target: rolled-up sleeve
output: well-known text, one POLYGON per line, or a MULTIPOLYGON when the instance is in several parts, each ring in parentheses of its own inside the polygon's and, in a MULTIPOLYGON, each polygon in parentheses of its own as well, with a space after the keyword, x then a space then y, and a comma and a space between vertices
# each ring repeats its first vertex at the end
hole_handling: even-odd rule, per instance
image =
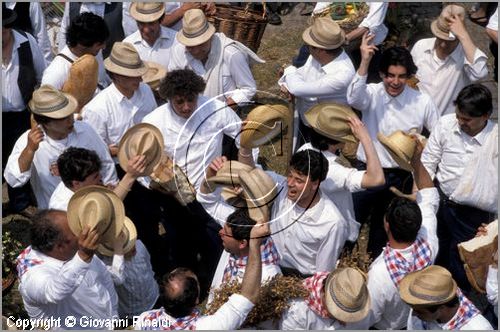
POLYGON ((474 82, 484 78, 488 75, 487 62, 488 58, 480 49, 476 47, 473 63, 471 63, 465 58, 464 66, 464 70, 470 80, 474 82))
POLYGON ((252 302, 245 297, 239 294, 233 294, 226 303, 221 306, 213 315, 200 317, 196 324, 196 330, 234 330, 240 328, 247 316, 254 306, 252 302))
POLYGON ((370 105, 371 99, 371 94, 368 88, 366 83, 367 79, 367 75, 360 76, 357 72, 348 87, 347 92, 347 100, 349 105, 359 110, 363 111, 368 109, 370 105))
POLYGON ((27 131, 19 137, 15 144, 10 156, 9 156, 4 172, 4 176, 8 184, 14 188, 23 186, 25 184, 30 180, 31 176, 31 169, 33 165, 25 172, 21 172, 19 165, 19 158, 22 152, 27 145, 27 138, 29 131, 27 131))

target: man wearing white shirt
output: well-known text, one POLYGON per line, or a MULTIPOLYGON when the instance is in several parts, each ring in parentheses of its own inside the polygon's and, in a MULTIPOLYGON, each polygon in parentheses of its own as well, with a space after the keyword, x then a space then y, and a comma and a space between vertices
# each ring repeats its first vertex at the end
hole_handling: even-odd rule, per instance
POLYGON ((496 219, 497 211, 498 187, 497 183, 498 175, 497 146, 498 125, 489 120, 493 109, 491 92, 485 87, 479 84, 472 84, 462 89, 458 95, 455 103, 456 107, 455 114, 444 115, 435 127, 429 138, 422 157, 422 161, 429 172, 437 181, 441 197, 440 208, 438 214, 438 233, 441 250, 436 262, 448 268, 460 287, 467 293, 471 288, 458 253, 457 244, 469 240, 475 236, 477 228, 483 223, 488 223, 496 219))
MULTIPOLYGON (((405 182, 411 187, 411 174, 400 168, 377 138, 379 132, 385 135, 390 135, 397 130, 408 132, 413 129, 420 134, 424 128, 431 131, 438 119, 437 109, 430 97, 407 86, 405 81, 416 73, 417 69, 408 50, 400 47, 392 47, 383 52, 379 68, 379 72, 383 81, 377 84, 366 84, 366 80, 369 63, 377 47, 371 43, 375 39, 373 35, 364 34, 362 39, 361 48, 362 61, 357 73, 346 92, 349 105, 361 111, 363 121, 373 142, 385 174, 386 184, 378 188, 373 188, 353 195, 356 220, 363 224, 371 214, 371 223, 368 249, 374 257, 378 256, 386 240, 385 232, 383 230, 383 215, 393 195, 388 189, 392 186, 401 188, 405 182)), ((363 170, 366 157, 362 149, 358 146, 357 158, 360 162, 356 167, 363 170)))
POLYGON ((54 210, 42 210, 34 218, 31 230, 31 241, 32 245, 21 252, 17 259, 17 266, 19 281, 19 290, 26 310, 31 319, 60 318, 61 328, 66 329, 80 329, 84 328, 103 329, 110 329, 108 325, 94 326, 85 326, 81 318, 86 316, 96 320, 110 320, 117 317, 117 297, 111 277, 102 262, 94 253, 98 245, 98 235, 96 230, 90 230, 89 226, 85 227, 77 239, 69 227, 66 212, 54 210), (70 325, 71 321, 77 324, 70 325))
POLYGON ((458 5, 448 5, 443 10, 440 16, 431 25, 431 30, 436 38, 420 39, 413 47, 411 53, 415 63, 418 68, 416 76, 419 81, 418 86, 420 90, 431 96, 439 111, 439 115, 454 113, 455 108, 453 102, 461 89, 466 85, 484 78, 488 75, 487 62, 487 57, 473 42, 465 26, 465 11, 463 7, 458 5))
POLYGON ((143 61, 151 61, 162 65, 165 69, 169 67, 169 63, 171 58, 171 51, 172 47, 175 42, 175 31, 162 26, 161 23, 165 13, 165 3, 157 2, 148 3, 144 2, 131 3, 130 14, 137 21, 138 30, 123 40, 132 44, 136 49, 143 61))
POLYGON ((368 286, 372 300, 370 319, 370 325, 378 329, 403 329, 407 323, 407 319, 410 308, 400 298, 398 288, 401 279, 408 273, 422 269, 432 264, 438 252, 438 240, 436 232, 437 225, 436 214, 439 204, 439 195, 430 177, 420 159, 423 147, 419 140, 411 162, 415 170, 414 175, 417 186, 419 190, 417 194, 417 201, 413 202, 406 198, 396 197, 391 203, 384 218, 384 228, 389 239, 383 252, 372 263, 368 272, 368 286))
POLYGON ((493 65, 494 67, 494 78, 497 83, 498 81, 498 66, 497 62, 498 56, 498 7, 490 18, 487 26, 486 27, 486 32, 488 36, 489 36, 491 40, 489 49, 492 53, 494 57, 493 65))

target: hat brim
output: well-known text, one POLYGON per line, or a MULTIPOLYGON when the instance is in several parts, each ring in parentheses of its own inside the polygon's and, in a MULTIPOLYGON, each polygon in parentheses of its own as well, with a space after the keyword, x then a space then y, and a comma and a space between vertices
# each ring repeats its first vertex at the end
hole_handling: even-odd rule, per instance
POLYGON ((240 137, 240 146, 247 148, 255 148, 267 143, 283 132, 290 122, 290 112, 287 106, 281 105, 269 105, 266 107, 257 107, 248 114, 247 118, 240 137))
MULTIPOLYGON (((145 129, 145 128, 151 131, 156 139, 161 148, 162 153, 164 151, 164 143, 163 136, 160 131, 156 126, 146 123, 141 123, 134 126, 127 130, 121 139, 119 145, 118 158, 120 166, 125 172, 127 169, 129 159, 136 156, 128 155, 128 154, 125 148, 127 141, 140 130, 145 129)), ((148 176, 153 172, 155 167, 160 163, 162 156, 160 152, 150 161, 146 160, 146 165, 145 169, 144 174, 148 176)))
POLYGON ((138 68, 133 69, 120 66, 111 61, 110 57, 109 57, 104 60, 104 65, 106 70, 113 73, 124 76, 129 77, 139 77, 145 74, 148 70, 148 68, 144 61, 142 62, 142 66, 138 68))
MULTIPOLYGON (((129 252, 135 246, 137 238, 137 231, 135 226, 133 222, 127 217, 125 217, 123 227, 123 229, 127 231, 128 235, 127 240, 123 248, 123 253, 125 254, 129 252)), ((105 256, 114 256, 114 241, 107 243, 99 243, 97 250, 98 252, 105 256)))
POLYGON ((385 148, 389 153, 396 163, 404 170, 409 172, 413 172, 413 167, 411 166, 410 159, 395 145, 393 143, 389 138, 381 133, 377 133, 377 138, 379 141, 385 148))
POLYGON ((148 67, 148 71, 142 76, 143 82, 147 84, 154 90, 158 89, 160 84, 161 79, 162 79, 166 76, 167 72, 167 71, 164 67, 157 63, 153 62, 144 61, 147 67, 148 67))
POLYGON ((78 108, 78 102, 75 97, 68 93, 62 92, 69 102, 62 108, 52 112, 42 112, 36 109, 33 99, 30 100, 28 104, 29 108, 32 113, 50 118, 55 119, 60 119, 65 118, 73 114, 78 108))
MULTIPOLYGON (((317 127, 316 125, 318 117, 322 109, 320 106, 322 104, 319 104, 312 107, 304 113, 304 116, 311 127, 314 131, 322 135, 334 140, 347 143, 358 143, 358 140, 352 134, 341 136, 337 136, 330 132, 328 132, 317 127)), ((355 116, 357 119, 357 115, 353 112, 351 116, 355 116)))
POLYGON ((341 32, 341 38, 339 42, 337 44, 327 45, 320 44, 313 40, 310 34, 312 27, 311 25, 310 27, 306 28, 302 35, 303 41, 308 45, 318 48, 322 49, 331 50, 336 49, 342 46, 345 42, 345 33, 342 29, 341 32))
POLYGON ((209 27, 208 28, 204 33, 198 36, 193 38, 189 38, 185 36, 182 29, 177 32, 176 37, 179 42, 185 46, 189 47, 196 46, 197 46, 206 42, 211 38, 216 31, 215 27, 209 22, 208 23, 209 27))
POLYGON ((147 14, 143 14, 138 12, 137 9, 137 4, 138 3, 134 2, 130 5, 129 12, 131 17, 135 20, 141 22, 149 23, 150 22, 154 22, 158 20, 163 16, 165 12, 165 8, 164 3, 161 7, 162 10, 161 10, 155 13, 147 14))
POLYGON ((437 300, 434 298, 431 300, 418 297, 412 294, 413 292, 409 289, 415 280, 422 271, 434 268, 434 265, 431 265, 421 270, 412 272, 408 274, 400 281, 399 286, 399 293, 402 300, 406 303, 412 306, 420 306, 439 305, 448 302, 456 296, 457 292, 457 285, 455 281, 451 278, 453 284, 452 289, 448 295, 440 300, 437 300))
POLYGON ((444 33, 444 32, 437 28, 437 20, 434 20, 431 24, 431 31, 435 37, 436 37, 443 40, 452 41, 457 40, 454 38, 450 38, 449 34, 444 33))

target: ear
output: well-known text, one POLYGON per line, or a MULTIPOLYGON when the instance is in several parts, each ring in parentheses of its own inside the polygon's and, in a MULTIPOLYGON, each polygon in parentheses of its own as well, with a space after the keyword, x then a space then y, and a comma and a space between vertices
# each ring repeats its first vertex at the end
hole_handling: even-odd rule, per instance
POLYGON ((315 181, 311 181, 311 186, 314 191, 317 191, 319 189, 320 181, 321 180, 317 180, 315 181))
POLYGON ((246 246, 247 248, 249 244, 248 240, 244 239, 245 240, 241 240, 239 243, 239 249, 242 250, 246 248, 246 246))
POLYGON ((383 221, 384 229, 387 235, 388 234, 390 233, 390 229, 389 224, 387 221, 385 216, 384 215, 383 221))
POLYGON ((69 189, 74 189, 72 190, 77 191, 81 186, 81 182, 76 180, 72 180, 71 182, 71 186, 73 186, 69 189))

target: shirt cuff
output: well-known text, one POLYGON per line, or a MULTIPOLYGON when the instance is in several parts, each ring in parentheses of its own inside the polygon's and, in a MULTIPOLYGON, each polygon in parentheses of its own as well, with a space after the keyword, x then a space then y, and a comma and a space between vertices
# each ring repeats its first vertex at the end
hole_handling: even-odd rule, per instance
POLYGON ((364 75, 360 75, 356 72, 352 81, 352 83, 356 84, 357 83, 366 84, 368 74, 364 75))
POLYGON ((228 303, 229 302, 230 303, 242 313, 246 316, 251 310, 254 306, 254 304, 244 296, 240 294, 234 294, 229 297, 228 303))
POLYGON ((426 188, 422 189, 417 192, 417 204, 426 203, 432 204, 436 202, 439 202, 440 199, 438 191, 435 187, 430 187, 432 188, 426 188))
POLYGON ((362 184, 362 180, 366 172, 367 171, 356 171, 351 175, 350 182, 350 191, 353 192, 357 192, 363 190, 362 184))
POLYGON ((203 193, 200 191, 197 192, 196 198, 199 203, 203 205, 204 204, 212 204, 218 201, 218 199, 221 195, 222 189, 219 185, 213 192, 209 193, 203 193))

